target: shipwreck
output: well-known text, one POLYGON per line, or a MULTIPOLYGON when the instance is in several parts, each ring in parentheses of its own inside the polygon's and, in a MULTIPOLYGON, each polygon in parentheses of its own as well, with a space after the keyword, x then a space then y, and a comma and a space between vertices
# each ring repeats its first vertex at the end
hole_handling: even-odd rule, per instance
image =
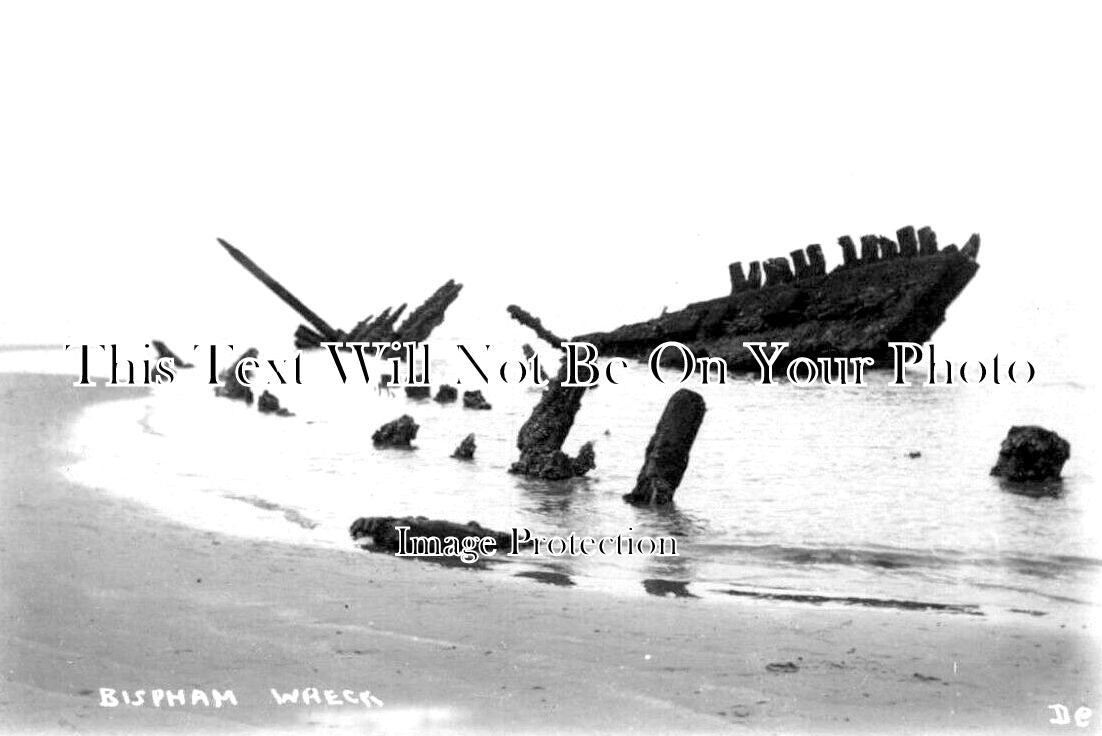
POLYGON ((433 330, 443 322, 447 310, 459 295, 462 285, 450 280, 440 287, 420 306, 410 312, 400 326, 396 326, 408 305, 404 303, 394 308, 388 307, 377 315, 370 315, 357 323, 349 330, 336 329, 315 313, 240 250, 219 237, 218 241, 231 257, 272 291, 311 326, 299 324, 294 334, 294 342, 297 349, 317 349, 324 342, 424 342, 433 330))
MULTIPOLYGON (((729 265, 731 293, 644 321, 625 325, 613 330, 576 336, 574 340, 593 343, 602 353, 642 359, 663 342, 674 341, 687 345, 696 356, 722 357, 731 371, 748 372, 758 369, 751 354, 743 348, 743 342, 786 342, 790 344, 778 365, 800 358, 869 356, 879 361, 890 357, 888 342, 926 342, 944 321, 946 310, 978 271, 979 235, 973 234, 963 246, 949 245, 940 249, 933 229, 905 227, 897 231, 895 240, 877 234, 860 237, 860 249, 849 235, 838 238, 844 262, 828 273, 821 245, 814 244, 785 256, 750 263, 748 274, 740 261, 729 265)), ((677 351, 665 351, 673 367, 681 367, 677 351)))

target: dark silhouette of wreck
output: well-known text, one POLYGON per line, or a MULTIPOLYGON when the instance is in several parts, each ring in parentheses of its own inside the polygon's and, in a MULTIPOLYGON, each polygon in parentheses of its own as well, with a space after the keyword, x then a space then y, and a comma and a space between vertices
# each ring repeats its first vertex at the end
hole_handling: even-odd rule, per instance
POLYGON ((440 287, 421 305, 408 314, 404 322, 396 327, 397 322, 408 306, 404 303, 396 308, 387 308, 377 316, 371 315, 357 323, 351 330, 346 331, 332 327, 242 252, 219 237, 218 241, 229 255, 297 312, 311 327, 299 325, 294 334, 295 346, 300 349, 318 349, 322 342, 424 342, 434 329, 442 323, 447 309, 458 296, 463 285, 450 280, 440 287))
MULTIPOLYGON (((928 226, 916 231, 910 226, 897 230, 897 240, 869 234, 860 238, 860 253, 850 236, 839 237, 844 262, 829 273, 819 244, 791 252, 791 262, 784 256, 750 264, 748 276, 739 262, 730 264, 731 294, 694 304, 647 321, 625 325, 613 330, 577 336, 575 340, 593 343, 601 353, 643 359, 662 342, 675 341, 688 345, 697 357, 722 357, 732 372, 756 371, 757 364, 743 342, 786 342, 790 345, 777 362, 778 368, 799 357, 871 357, 879 362, 890 357, 888 342, 926 342, 945 319, 945 311, 978 271, 979 235, 973 234, 964 246, 950 245, 939 250, 935 233, 928 226)), ((662 354, 673 365, 681 365, 680 353, 670 349, 662 354)))

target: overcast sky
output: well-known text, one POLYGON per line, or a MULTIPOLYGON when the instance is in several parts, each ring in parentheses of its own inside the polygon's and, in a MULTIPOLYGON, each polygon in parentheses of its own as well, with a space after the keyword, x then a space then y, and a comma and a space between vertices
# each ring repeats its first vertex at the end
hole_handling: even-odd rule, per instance
POLYGON ((1081 265, 1099 249, 1099 23, 1091 4, 889 3, 510 3, 5 3, 0 10, 0 249, 0 342, 97 341, 125 323, 143 331, 190 324, 209 330, 220 315, 284 314, 291 329, 297 320, 223 254, 214 239, 221 236, 243 249, 333 322, 345 326, 388 303, 420 299, 450 276, 467 284, 456 319, 520 302, 567 335, 609 326, 725 292, 727 262, 778 256, 812 242, 822 242, 831 266, 839 260, 835 237, 931 224, 947 245, 981 232, 985 281, 962 309, 987 316, 1024 300, 1088 299, 1055 278, 1086 286, 1098 278, 1081 265))

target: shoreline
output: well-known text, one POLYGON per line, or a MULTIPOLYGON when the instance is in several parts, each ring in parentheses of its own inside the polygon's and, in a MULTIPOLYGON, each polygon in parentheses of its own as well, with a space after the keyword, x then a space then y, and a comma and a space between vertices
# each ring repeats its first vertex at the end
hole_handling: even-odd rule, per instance
POLYGON ((754 601, 745 606, 650 596, 631 598, 507 579, 380 554, 296 547, 194 530, 157 517, 139 504, 70 483, 63 476, 65 427, 85 404, 134 396, 130 389, 72 389, 70 377, 4 373, 0 378, 2 601, 5 629, 0 726, 21 731, 314 730, 336 726, 417 732, 714 732, 737 725, 764 732, 1035 732, 1049 727, 1050 704, 1099 706, 1099 645, 1083 613, 1069 608, 1066 624, 898 610, 811 607, 784 601, 754 601), (98 689, 234 690, 237 706, 99 707, 98 689), (369 690, 386 705, 274 705, 269 689, 310 688, 358 693, 369 690))

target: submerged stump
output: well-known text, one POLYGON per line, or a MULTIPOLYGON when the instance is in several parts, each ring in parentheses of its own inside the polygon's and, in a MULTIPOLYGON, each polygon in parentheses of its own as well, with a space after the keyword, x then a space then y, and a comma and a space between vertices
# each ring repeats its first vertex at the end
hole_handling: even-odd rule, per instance
POLYGON ((415 517, 362 517, 353 522, 349 530, 352 538, 357 541, 370 537, 376 548, 397 552, 400 548, 400 538, 396 527, 408 527, 407 538, 422 537, 444 540, 451 536, 461 540, 471 537, 479 538, 492 537, 501 548, 507 549, 512 539, 510 534, 488 529, 473 521, 463 524, 442 520, 429 519, 423 516, 415 517))
POLYGON ((492 409, 492 405, 485 399, 480 390, 466 391, 463 394, 463 405, 465 409, 482 410, 488 410, 492 409))
POLYGON ((671 502, 687 468, 690 452, 706 410, 702 395, 687 389, 681 389, 674 393, 669 400, 646 450, 644 463, 633 491, 623 496, 624 500, 638 504, 667 504, 671 502))
POLYGON ((574 387, 565 387, 561 384, 565 378, 565 368, 561 368, 558 376, 551 380, 529 418, 519 431, 517 441, 520 457, 510 468, 510 472, 550 480, 560 480, 583 475, 595 466, 592 443, 587 443, 576 458, 570 458, 561 449, 572 427, 586 389, 574 387))
POLYGON ((522 351, 525 357, 525 361, 530 363, 534 366, 538 366, 538 378, 540 385, 545 383, 550 379, 543 367, 538 364, 538 358, 535 362, 533 359, 536 355, 535 350, 528 344, 526 343, 522 345, 522 351))
POLYGON ((214 387, 215 395, 233 400, 243 400, 250 407, 255 399, 251 388, 241 383, 237 377, 238 367, 244 360, 255 360, 259 354, 256 348, 250 348, 235 361, 232 367, 222 372, 218 377, 224 385, 214 387))
POLYGON ((182 369, 189 369, 195 366, 191 363, 187 362, 183 360, 162 341, 157 340, 153 340, 151 344, 154 350, 157 352, 158 358, 168 358, 172 360, 175 367, 182 369))
POLYGON ((475 435, 470 432, 462 441, 453 452, 452 457, 457 459, 468 460, 473 459, 476 448, 475 435))
POLYGON ((991 471, 991 475, 1002 477, 1014 482, 1035 482, 1059 479, 1062 467, 1070 456, 1070 444, 1056 433, 1038 426, 1013 426, 1002 443, 996 464, 991 471))
POLYGON ((373 434, 372 439, 375 446, 410 447, 412 440, 416 438, 419 427, 410 415, 403 415, 397 419, 383 425, 373 434))
POLYGON ((260 413, 269 414, 274 414, 282 417, 293 416, 293 413, 286 409, 281 407, 279 399, 265 389, 257 401, 257 408, 260 413))
POLYGON ((581 476, 596 467, 594 445, 592 441, 588 441, 579 448, 578 456, 572 460, 572 468, 576 476, 581 476))
POLYGON ((434 401, 441 403, 451 403, 457 401, 458 397, 458 393, 457 389, 447 384, 442 384, 438 389, 436 396, 434 397, 434 401))
MULTIPOLYGON (((592 441, 583 445, 575 459, 567 455, 561 449, 572 427, 583 397, 587 389, 583 387, 566 387, 562 385, 566 378, 565 360, 560 366, 555 378, 548 379, 546 373, 540 368, 541 383, 546 380, 546 387, 528 419, 518 432, 517 443, 521 458, 510 467, 509 472, 549 480, 563 480, 584 475, 595 466, 595 455, 592 441)), ((540 338, 557 348, 565 341, 543 326, 540 320, 519 307, 512 305, 506 310, 518 322, 533 329, 540 338)), ((527 344, 523 348, 527 359, 535 355, 535 351, 527 344)))

